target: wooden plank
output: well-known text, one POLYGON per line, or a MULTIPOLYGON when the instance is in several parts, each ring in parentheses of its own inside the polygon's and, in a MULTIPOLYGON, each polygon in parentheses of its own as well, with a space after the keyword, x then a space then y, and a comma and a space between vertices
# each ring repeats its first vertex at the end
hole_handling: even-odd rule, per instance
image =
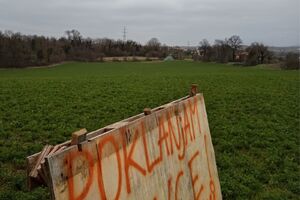
POLYGON ((49 156, 53 154, 60 148, 61 148, 60 145, 55 145, 52 149, 47 156, 49 156))
POLYGON ((71 146, 46 158, 50 180, 49 185, 54 199, 151 199, 222 199, 221 191, 212 143, 206 113, 204 99, 202 94, 195 94, 194 96, 159 107, 149 115, 139 115, 107 127, 108 132, 103 129, 100 135, 95 134, 82 144, 80 152, 77 145, 71 146))
POLYGON ((37 161, 39 157, 39 155, 42 153, 37 153, 33 155, 26 158, 27 168, 27 186, 29 190, 33 189, 34 188, 40 184, 40 183, 35 180, 34 178, 30 177, 30 175, 29 175, 31 171, 35 165, 35 164, 37 161))
POLYGON ((39 175, 43 178, 44 183, 47 185, 49 185, 49 183, 50 179, 48 175, 49 175, 46 168, 45 163, 46 162, 45 159, 47 156, 51 156, 52 155, 60 149, 64 149, 66 147, 62 147, 59 145, 55 145, 51 150, 45 157, 41 162, 39 168, 38 166, 38 171, 39 175))
POLYGON ((38 172, 37 170, 40 165, 41 161, 46 157, 51 150, 53 146, 51 145, 46 145, 43 149, 41 154, 39 156, 34 166, 31 170, 29 174, 29 176, 33 178, 37 178, 38 180, 38 172))
POLYGON ((47 179, 44 173, 44 171, 42 171, 42 164, 40 164, 37 169, 38 174, 39 178, 40 179, 41 179, 42 184, 45 184, 46 185, 48 180, 47 179))

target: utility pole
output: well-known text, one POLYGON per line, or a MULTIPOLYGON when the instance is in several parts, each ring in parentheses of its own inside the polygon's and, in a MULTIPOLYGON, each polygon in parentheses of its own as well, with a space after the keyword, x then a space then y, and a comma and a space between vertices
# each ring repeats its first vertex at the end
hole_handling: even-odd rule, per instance
POLYGON ((125 42, 126 41, 126 37, 127 31, 126 30, 126 26, 124 26, 123 33, 123 41, 125 42))

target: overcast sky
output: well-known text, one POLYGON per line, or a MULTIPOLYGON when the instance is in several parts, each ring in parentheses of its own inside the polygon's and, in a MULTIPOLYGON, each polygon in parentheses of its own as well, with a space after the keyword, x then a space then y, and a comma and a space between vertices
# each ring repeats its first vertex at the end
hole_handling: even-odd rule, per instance
POLYGON ((123 26, 127 27, 127 38, 143 43, 147 41, 152 37, 157 37, 163 43, 170 45, 187 45, 189 40, 190 45, 197 45, 199 41, 206 37, 211 43, 216 39, 222 39, 230 36, 234 34, 240 35, 244 42, 248 44, 254 41, 263 42, 268 45, 283 46, 300 45, 299 37, 300 27, 300 0, 0 0, 0 31, 9 30, 21 32, 25 34, 34 34, 59 37, 63 35, 65 30, 74 29, 78 30, 86 37, 99 38, 106 37, 116 39, 122 39, 123 26))

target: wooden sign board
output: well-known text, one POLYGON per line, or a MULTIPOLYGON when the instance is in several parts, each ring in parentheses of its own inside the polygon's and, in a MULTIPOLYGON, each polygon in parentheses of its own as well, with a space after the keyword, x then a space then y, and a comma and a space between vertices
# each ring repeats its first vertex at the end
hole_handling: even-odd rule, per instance
POLYGON ((205 107, 203 94, 197 94, 192 97, 187 97, 171 103, 152 111, 146 115, 142 114, 117 123, 104 131, 103 129, 87 134, 87 141, 80 144, 80 148, 76 145, 71 146, 58 153, 46 157, 46 161, 49 172, 51 193, 54 199, 67 199, 71 200, 86 199, 114 199, 161 200, 182 199, 186 200, 199 199, 222 199, 212 142, 205 107))

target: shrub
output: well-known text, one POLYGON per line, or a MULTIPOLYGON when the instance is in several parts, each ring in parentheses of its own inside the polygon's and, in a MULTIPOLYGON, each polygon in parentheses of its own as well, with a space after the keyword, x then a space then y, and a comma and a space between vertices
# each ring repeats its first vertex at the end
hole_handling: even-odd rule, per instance
POLYGON ((300 67, 299 63, 300 55, 299 51, 298 53, 292 53, 292 52, 287 54, 283 64, 282 64, 281 68, 284 69, 289 70, 298 69, 298 71, 300 67))

